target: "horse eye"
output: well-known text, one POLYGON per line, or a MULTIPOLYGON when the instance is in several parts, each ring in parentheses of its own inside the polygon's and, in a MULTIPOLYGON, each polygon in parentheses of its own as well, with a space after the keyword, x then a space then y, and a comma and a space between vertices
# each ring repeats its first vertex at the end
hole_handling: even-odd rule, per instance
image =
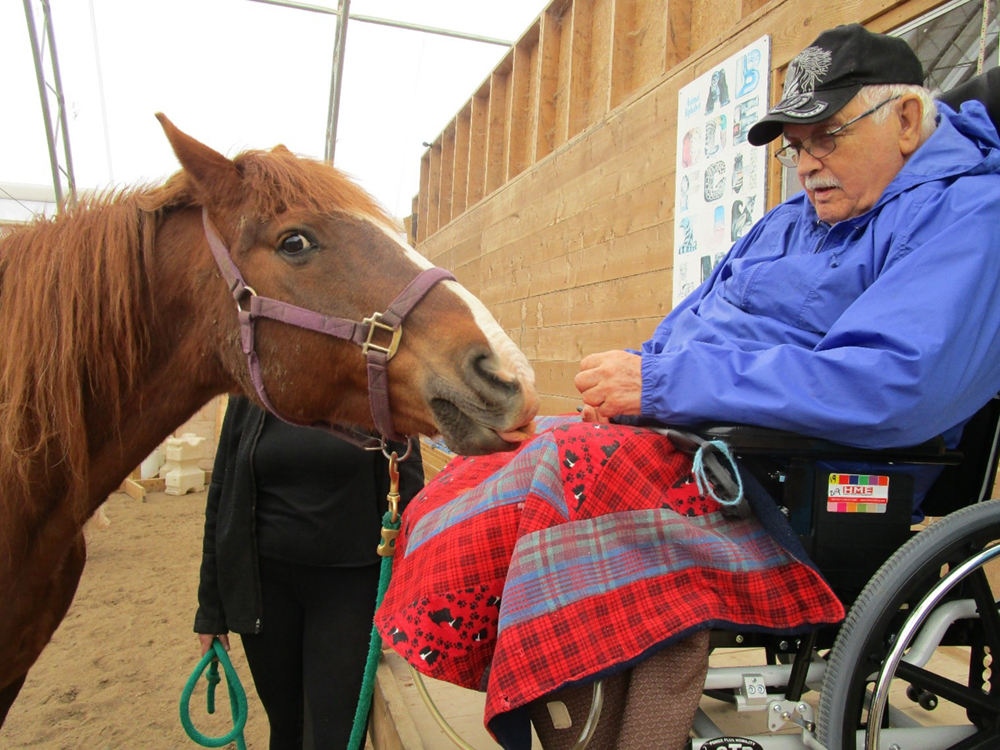
POLYGON ((281 242, 279 248, 282 252, 288 255, 298 255, 315 247, 313 243, 304 235, 300 233, 295 233, 284 238, 281 242))

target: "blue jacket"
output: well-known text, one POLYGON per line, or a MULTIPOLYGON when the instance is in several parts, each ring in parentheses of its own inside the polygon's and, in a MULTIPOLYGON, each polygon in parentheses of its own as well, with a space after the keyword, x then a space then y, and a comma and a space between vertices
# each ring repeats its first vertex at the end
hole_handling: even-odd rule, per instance
POLYGON ((642 348, 642 414, 675 425, 721 420, 790 430, 861 447, 882 448, 916 444, 942 433, 953 447, 966 420, 1000 390, 1000 139, 980 102, 968 102, 958 114, 941 103, 938 129, 907 163, 868 213, 830 226, 820 221, 804 192, 775 208, 738 241, 706 282, 672 311, 642 348))

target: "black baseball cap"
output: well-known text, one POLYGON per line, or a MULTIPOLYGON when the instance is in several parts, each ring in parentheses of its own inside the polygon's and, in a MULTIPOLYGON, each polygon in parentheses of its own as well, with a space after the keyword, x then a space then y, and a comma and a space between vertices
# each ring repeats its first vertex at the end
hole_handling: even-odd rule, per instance
POLYGON ((748 133, 748 141, 755 146, 763 145, 780 136, 786 123, 809 124, 827 119, 844 107, 866 85, 895 84, 923 85, 923 70, 920 61, 906 42, 899 38, 870 32, 859 24, 848 24, 825 31, 808 47, 796 56, 789 64, 781 100, 762 118, 751 127, 748 133))

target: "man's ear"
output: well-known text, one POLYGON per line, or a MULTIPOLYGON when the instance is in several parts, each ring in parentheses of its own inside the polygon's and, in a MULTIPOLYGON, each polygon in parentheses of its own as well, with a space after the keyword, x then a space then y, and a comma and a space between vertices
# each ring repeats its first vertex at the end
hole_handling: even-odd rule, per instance
POLYGON ((898 110, 898 114, 900 126, 899 145, 901 153, 906 160, 922 145, 923 139, 922 129, 924 103, 917 94, 906 94, 901 98, 898 110))

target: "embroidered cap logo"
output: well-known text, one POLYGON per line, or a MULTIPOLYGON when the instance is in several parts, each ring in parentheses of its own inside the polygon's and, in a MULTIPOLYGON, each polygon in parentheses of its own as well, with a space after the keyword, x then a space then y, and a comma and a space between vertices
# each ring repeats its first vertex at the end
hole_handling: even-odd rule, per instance
POLYGON ((830 68, 832 60, 831 51, 815 46, 807 48, 791 61, 783 90, 782 101, 774 108, 774 112, 781 112, 790 116, 804 118, 814 116, 821 113, 827 108, 828 104, 815 98, 814 92, 817 84, 830 68))

